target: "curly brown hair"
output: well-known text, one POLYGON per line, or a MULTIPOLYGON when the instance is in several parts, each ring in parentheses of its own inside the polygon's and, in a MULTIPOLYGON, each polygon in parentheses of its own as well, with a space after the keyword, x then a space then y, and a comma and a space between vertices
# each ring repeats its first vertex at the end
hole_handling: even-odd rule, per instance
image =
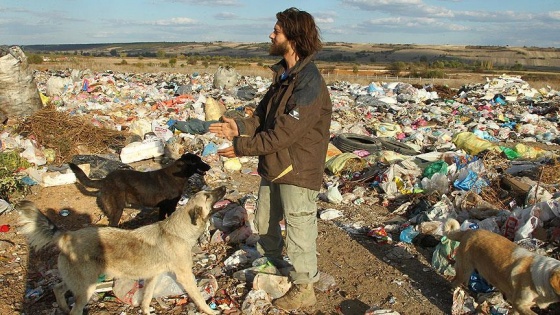
POLYGON ((308 12, 292 7, 276 14, 277 22, 288 40, 292 44, 297 55, 301 58, 305 58, 321 50, 322 46, 320 35, 320 31, 313 18, 308 12))

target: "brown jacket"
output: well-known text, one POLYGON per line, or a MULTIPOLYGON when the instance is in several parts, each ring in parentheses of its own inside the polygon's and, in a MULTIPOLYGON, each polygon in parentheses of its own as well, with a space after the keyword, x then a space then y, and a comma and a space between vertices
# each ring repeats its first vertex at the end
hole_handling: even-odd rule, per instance
POLYGON ((330 137, 329 131, 332 113, 332 105, 329 92, 325 82, 318 69, 312 61, 314 56, 310 56, 297 62, 284 81, 280 78, 286 67, 284 59, 271 67, 274 72, 273 82, 256 109, 253 117, 236 120, 240 136, 233 139, 234 150, 238 156, 259 156, 258 172, 264 179, 281 184, 288 184, 320 191, 324 172, 326 153, 330 137))

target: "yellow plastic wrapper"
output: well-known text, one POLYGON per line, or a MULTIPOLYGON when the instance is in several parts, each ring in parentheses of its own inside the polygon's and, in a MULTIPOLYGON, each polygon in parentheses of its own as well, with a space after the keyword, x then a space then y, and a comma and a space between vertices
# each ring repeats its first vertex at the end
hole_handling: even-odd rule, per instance
POLYGON ((205 120, 208 121, 219 120, 221 116, 225 113, 226 109, 224 105, 218 102, 211 97, 207 97, 206 102, 204 107, 205 115, 205 120))
POLYGON ((345 165, 349 160, 354 159, 366 162, 354 153, 346 152, 347 153, 342 153, 331 158, 327 161, 325 167, 334 174, 338 174, 344 169, 345 165))
POLYGON ((237 171, 241 170, 242 166, 241 162, 240 162, 239 158, 230 158, 224 162, 224 169, 228 171, 237 171))
POLYGON ((39 93, 41 102, 43 106, 49 105, 48 104, 50 100, 50 98, 44 94, 43 93, 39 93))
POLYGON ((376 131, 376 136, 381 137, 394 137, 398 134, 403 132, 399 124, 394 124, 382 122, 381 122, 373 124, 376 131))
POLYGON ((467 153, 471 155, 476 155, 486 150, 492 150, 494 149, 499 150, 499 146, 489 141, 480 138, 473 133, 469 132, 460 132, 462 133, 455 134, 452 140, 456 147, 463 150, 467 153))
POLYGON ((338 155, 343 153, 343 152, 331 143, 329 142, 325 161, 327 161, 333 157, 338 155))
POLYGON ((45 155, 46 161, 48 163, 53 163, 56 157, 56 153, 54 149, 48 148, 43 150, 43 154, 45 155))
POLYGON ((519 143, 520 144, 516 144, 514 148, 517 153, 524 159, 534 159, 538 158, 547 153, 547 151, 539 148, 527 146, 527 145, 519 143))

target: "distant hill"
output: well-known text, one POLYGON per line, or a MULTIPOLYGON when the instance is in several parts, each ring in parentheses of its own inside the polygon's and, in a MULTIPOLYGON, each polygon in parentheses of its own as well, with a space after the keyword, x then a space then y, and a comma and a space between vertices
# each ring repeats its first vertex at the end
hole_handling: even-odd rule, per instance
MULTIPOLYGON (((396 62, 429 62, 457 60, 461 62, 488 62, 494 65, 508 67, 519 65, 526 69, 545 71, 555 71, 560 70, 560 48, 519 47, 501 46, 463 46, 459 45, 363 44, 336 42, 326 42, 322 51, 318 55, 316 59, 331 62, 340 62, 360 64, 388 64, 396 62)), ((141 42, 137 43, 78 44, 44 45, 27 45, 21 47, 28 53, 50 53, 54 52, 96 56, 116 56, 123 55, 129 57, 141 56, 148 57, 155 57, 159 53, 164 52, 169 55, 228 56, 234 58, 257 58, 261 59, 278 58, 268 56, 269 43, 200 42, 141 42)))

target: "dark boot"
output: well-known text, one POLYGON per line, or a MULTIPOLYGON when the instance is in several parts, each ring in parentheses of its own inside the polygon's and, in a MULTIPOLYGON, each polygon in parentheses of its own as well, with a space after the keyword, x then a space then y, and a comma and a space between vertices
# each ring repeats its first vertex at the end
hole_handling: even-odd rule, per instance
POLYGON ((292 311, 297 310, 315 305, 317 301, 315 295, 312 282, 307 284, 293 284, 287 293, 283 296, 275 300, 271 303, 276 307, 286 311, 292 311))

